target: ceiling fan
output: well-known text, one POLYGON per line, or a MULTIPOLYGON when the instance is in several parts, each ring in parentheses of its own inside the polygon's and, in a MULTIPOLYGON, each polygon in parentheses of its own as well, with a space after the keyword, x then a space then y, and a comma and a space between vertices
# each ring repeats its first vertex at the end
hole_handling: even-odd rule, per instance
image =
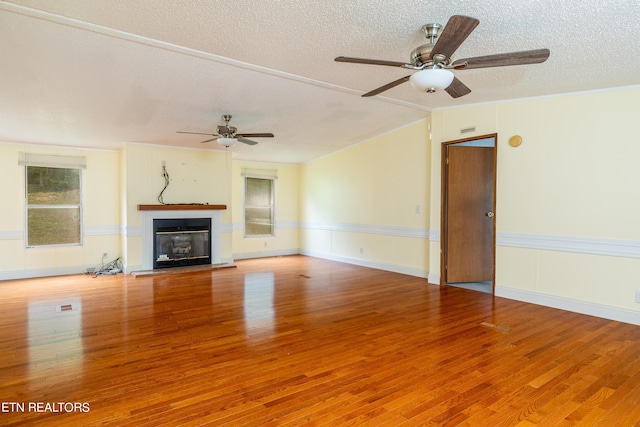
POLYGON ((334 59, 338 62, 342 62, 399 67, 418 71, 389 83, 362 95, 364 97, 371 97, 408 81, 416 88, 431 94, 438 89, 444 89, 451 97, 457 98, 468 94, 472 91, 449 70, 460 70, 540 63, 546 61, 550 54, 549 49, 540 49, 483 56, 452 60, 452 56, 457 49, 467 38, 479 23, 479 19, 460 15, 453 15, 444 28, 439 24, 428 24, 423 26, 422 30, 429 42, 414 49, 411 54, 409 63, 371 59, 347 57, 341 56, 334 59))
POLYGON ((222 117, 226 124, 217 126, 217 133, 205 133, 181 131, 176 131, 179 133, 205 135, 213 136, 213 138, 200 142, 205 143, 217 140, 219 144, 227 148, 231 147, 238 141, 248 145, 256 145, 257 142, 246 138, 250 137, 253 138, 274 137, 274 133, 237 133, 237 127, 229 126, 229 122, 233 116, 227 114, 222 116, 222 117))

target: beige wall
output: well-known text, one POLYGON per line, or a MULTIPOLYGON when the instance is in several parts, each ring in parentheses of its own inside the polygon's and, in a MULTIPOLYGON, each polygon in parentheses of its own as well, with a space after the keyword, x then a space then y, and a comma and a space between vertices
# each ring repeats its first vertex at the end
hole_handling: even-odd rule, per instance
POLYGON ((20 278, 85 272, 87 268, 101 266, 103 252, 108 254, 108 262, 120 256, 119 163, 119 155, 118 151, 70 149, 36 145, 16 144, 0 144, 0 169, 4 190, 3 205, 0 211, 0 279, 20 278), (25 177, 24 167, 18 165, 19 152, 86 157, 86 167, 82 174, 84 223, 83 228, 83 246, 72 246, 26 248, 24 239, 25 219, 25 177))
POLYGON ((303 165, 301 169, 301 192, 300 209, 302 222, 300 245, 302 252, 311 255, 426 277, 429 267, 428 262, 429 186, 430 144, 427 119, 303 165))
POLYGON ((232 193, 233 207, 232 211, 233 233, 232 242, 234 259, 250 258, 283 255, 297 254, 299 250, 298 238, 299 216, 298 206, 299 202, 299 166, 294 165, 268 164, 233 161, 232 174, 232 193), (275 235, 271 236, 249 237, 244 237, 244 220, 243 211, 244 189, 244 181, 242 173, 243 168, 268 170, 277 173, 277 178, 275 182, 275 235))
MULTIPOLYGON (((433 131, 431 197, 431 229, 440 228, 440 147, 442 142, 461 138, 460 129, 476 125, 476 135, 498 132, 497 198, 496 217, 497 234, 496 294, 598 314, 616 313, 626 320, 639 319, 640 305, 634 301, 636 289, 640 289, 640 200, 636 187, 640 180, 640 148, 635 121, 640 88, 625 89, 516 101, 437 111, 432 114, 433 131), (509 147, 508 138, 519 134, 524 141, 519 148, 509 147)), ((431 241, 431 273, 439 278, 439 240, 431 241)))

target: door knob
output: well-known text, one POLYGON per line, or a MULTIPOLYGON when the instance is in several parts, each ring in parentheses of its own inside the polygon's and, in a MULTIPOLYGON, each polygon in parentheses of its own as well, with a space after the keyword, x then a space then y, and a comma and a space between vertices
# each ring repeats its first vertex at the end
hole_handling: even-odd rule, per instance
POLYGON ((488 212, 486 212, 485 215, 490 218, 493 218, 495 214, 493 213, 495 212, 490 211, 488 212))

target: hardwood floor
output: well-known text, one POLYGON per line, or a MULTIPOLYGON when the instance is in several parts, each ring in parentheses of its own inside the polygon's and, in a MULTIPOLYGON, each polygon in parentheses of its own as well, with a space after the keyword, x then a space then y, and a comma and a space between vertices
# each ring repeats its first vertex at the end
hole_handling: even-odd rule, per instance
POLYGON ((79 276, 0 282, 0 425, 234 426, 363 425, 377 426, 576 425, 627 426, 640 425, 640 327, 514 301, 464 289, 428 285, 424 279, 303 256, 237 261, 237 268, 157 276, 79 276))

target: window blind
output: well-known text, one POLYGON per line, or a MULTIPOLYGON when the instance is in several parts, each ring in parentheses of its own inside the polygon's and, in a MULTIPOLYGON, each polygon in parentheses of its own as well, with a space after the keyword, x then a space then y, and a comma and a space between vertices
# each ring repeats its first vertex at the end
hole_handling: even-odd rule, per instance
POLYGON ((255 178, 272 179, 277 179, 278 177, 277 173, 278 171, 274 169, 268 169, 246 168, 242 168, 242 176, 255 178))
POLYGON ((78 169, 86 169, 86 158, 83 156, 70 156, 54 155, 31 153, 19 153, 19 159, 18 164, 22 166, 32 166, 57 168, 78 169))

